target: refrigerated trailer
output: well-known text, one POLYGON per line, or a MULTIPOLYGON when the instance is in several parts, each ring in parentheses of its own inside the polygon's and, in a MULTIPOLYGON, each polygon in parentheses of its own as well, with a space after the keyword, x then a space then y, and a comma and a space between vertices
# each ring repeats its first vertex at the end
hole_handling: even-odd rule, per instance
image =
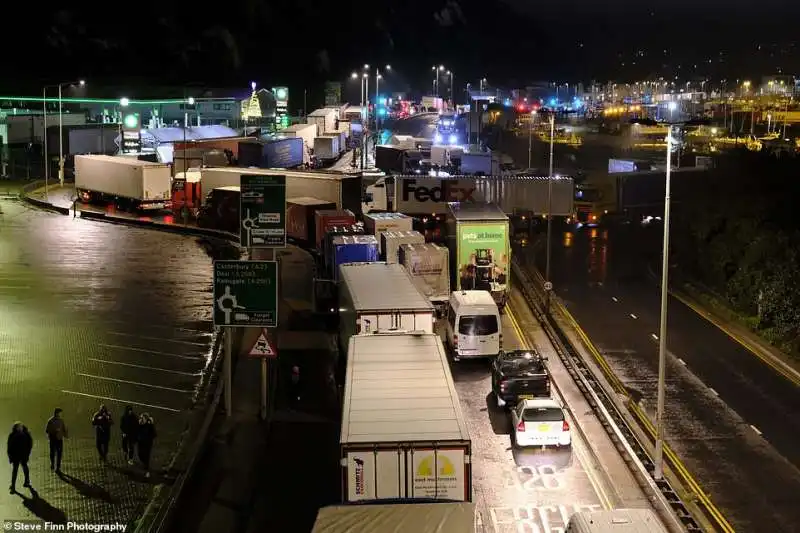
POLYGON ((112 202, 123 208, 130 208, 138 210, 161 209, 168 208, 171 201, 171 167, 166 164, 147 162, 125 157, 102 155, 75 155, 75 187, 80 201, 88 203, 93 202, 112 202))
POLYGON ((340 437, 343 496, 344 503, 402 499, 427 500, 472 501, 471 464, 471 441, 451 374, 445 349, 438 334, 380 333, 368 335, 354 335, 349 341, 343 403, 343 414, 340 437))
POLYGON ((348 264, 340 266, 340 323, 339 334, 342 351, 346 351, 349 338, 355 335, 391 330, 434 332, 435 314, 434 307, 419 290, 401 265, 376 262, 348 264))
POLYGON ((475 533, 477 516, 475 503, 469 502, 439 502, 437 503, 413 503, 328 506, 320 509, 311 533, 475 533))

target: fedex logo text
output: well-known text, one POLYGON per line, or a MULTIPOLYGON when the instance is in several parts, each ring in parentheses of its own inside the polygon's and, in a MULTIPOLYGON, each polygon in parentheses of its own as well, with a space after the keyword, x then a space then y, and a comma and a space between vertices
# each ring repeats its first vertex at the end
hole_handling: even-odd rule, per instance
POLYGON ((411 179, 403 180, 401 195, 403 201, 414 200, 418 202, 431 202, 435 203, 458 202, 469 202, 474 201, 473 196, 476 187, 464 186, 455 181, 445 180, 438 181, 439 184, 432 187, 417 185, 417 180, 411 179))

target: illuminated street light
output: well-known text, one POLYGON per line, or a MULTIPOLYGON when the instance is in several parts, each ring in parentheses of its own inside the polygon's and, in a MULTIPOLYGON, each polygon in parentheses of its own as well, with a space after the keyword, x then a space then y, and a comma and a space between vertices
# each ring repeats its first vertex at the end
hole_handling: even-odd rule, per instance
POLYGON ((194 97, 189 97, 187 101, 188 105, 195 105, 195 101, 194 97))
POLYGON ((251 85, 251 90, 254 91, 255 91, 256 87, 256 82, 252 81, 254 82, 251 82, 250 87, 251 85))
POLYGON ((351 75, 351 79, 356 79, 358 78, 358 74, 356 72, 352 72, 351 75))
POLYGON ((125 97, 122 97, 120 100, 120 106, 125 107, 129 106, 130 102, 129 98, 125 97))
POLYGON ((364 67, 362 67, 366 70, 368 70, 370 68, 369 64, 364 64, 364 67))
POLYGON ((78 83, 80 87, 84 87, 85 85, 85 80, 79 80, 79 82, 78 83))
POLYGON ((386 65, 385 69, 388 71, 390 71, 392 69, 391 65, 386 65))

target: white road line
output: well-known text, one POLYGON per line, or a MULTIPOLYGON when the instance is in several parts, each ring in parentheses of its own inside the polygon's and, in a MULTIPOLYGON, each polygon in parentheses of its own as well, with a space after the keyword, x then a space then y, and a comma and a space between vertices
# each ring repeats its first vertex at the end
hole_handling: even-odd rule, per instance
POLYGON ((677 360, 681 365, 686 366, 687 366, 687 363, 683 360, 681 358, 677 358, 677 360))
POLYGON ((755 431, 760 437, 762 434, 762 433, 758 428, 751 424, 750 426, 753 431, 755 431))
POLYGON ((659 338, 656 334, 652 333, 651 332, 651 337, 655 340, 659 340, 659 338))
POLYGON ((29 286, 9 285, 0 285, 0 290, 12 289, 21 290, 29 290, 32 288, 29 286))
POLYGON ((133 351, 155 355, 182 359, 199 361, 205 359, 205 357, 200 355, 194 356, 187 356, 174 354, 163 352, 140 348, 116 345, 104 344, 98 344, 98 346, 115 349, 133 351))
POLYGON ((188 341, 171 339, 156 337, 138 335, 126 333, 116 332, 107 332, 111 335, 130 337, 141 339, 172 343, 189 345, 205 347, 209 344, 207 343, 194 342, 188 341))
POLYGON ((124 400, 116 398, 96 395, 61 389, 62 393, 75 395, 107 401, 112 401, 123 404, 137 405, 144 407, 178 413, 182 410, 172 408, 128 400, 124 400))
POLYGON ((192 373, 154 367, 121 362, 105 360, 93 358, 87 358, 87 360, 96 362, 101 363, 123 366, 167 373, 186 376, 196 377, 200 373, 192 373))
POLYGON ((709 386, 709 390, 713 395, 718 397, 719 395, 719 393, 714 389, 710 387, 709 386))
POLYGON ((618 302, 618 299, 616 297, 612 297, 612 299, 614 302, 618 302))
POLYGON ((631 313, 630 316, 632 319, 636 320, 638 318, 635 314, 631 313))
POLYGON ((134 385, 149 388, 184 393, 192 393, 192 390, 175 388, 144 383, 115 378, 94 375, 82 373, 77 373, 78 376, 101 380, 134 385))

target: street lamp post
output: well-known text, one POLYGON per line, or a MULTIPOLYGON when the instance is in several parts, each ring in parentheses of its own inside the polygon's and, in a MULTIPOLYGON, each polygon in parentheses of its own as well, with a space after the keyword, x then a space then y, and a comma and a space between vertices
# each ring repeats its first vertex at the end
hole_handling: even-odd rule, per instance
POLYGON ((554 127, 555 115, 551 109, 550 120, 550 140, 549 163, 548 188, 547 226, 546 243, 546 254, 545 277, 549 289, 546 288, 546 308, 549 313, 550 309, 550 304, 552 288, 550 276, 551 254, 552 232, 552 185, 554 166, 554 127))
POLYGON ((437 97, 439 96, 440 76, 440 72, 444 71, 445 67, 442 65, 437 66, 435 64, 432 68, 436 75, 434 82, 434 96, 437 97))
POLYGON ((482 97, 483 95, 485 86, 487 81, 486 78, 481 78, 480 83, 480 93, 482 97))
POLYGON ((82 87, 86 84, 84 80, 80 80, 75 82, 58 83, 59 125, 59 169, 58 173, 60 186, 63 186, 64 180, 64 168, 63 145, 63 130, 62 107, 62 87, 65 85, 74 85, 76 83, 82 87))
POLYGON ((451 104, 455 107, 454 95, 453 88, 454 72, 448 69, 447 73, 449 77, 449 86, 450 98, 451 104))
POLYGON ((531 115, 529 119, 529 134, 528 157, 528 163, 527 167, 528 169, 532 168, 532 135, 533 123, 537 115, 536 110, 532 110, 531 115))
POLYGON ((49 192, 48 188, 49 172, 48 146, 47 139, 47 112, 48 114, 46 95, 47 90, 45 86, 43 90, 43 155, 44 165, 45 187, 45 199, 49 201, 49 192))
POLYGON ((667 155, 665 193, 662 263, 661 296, 661 302, 659 332, 659 356, 657 394, 656 429, 656 435, 654 465, 654 479, 659 480, 663 478, 664 415, 665 401, 665 382, 667 339, 668 280, 669 253, 670 210, 671 204, 670 196, 671 192, 671 166, 673 141, 672 134, 672 127, 670 124, 667 136, 667 155))

